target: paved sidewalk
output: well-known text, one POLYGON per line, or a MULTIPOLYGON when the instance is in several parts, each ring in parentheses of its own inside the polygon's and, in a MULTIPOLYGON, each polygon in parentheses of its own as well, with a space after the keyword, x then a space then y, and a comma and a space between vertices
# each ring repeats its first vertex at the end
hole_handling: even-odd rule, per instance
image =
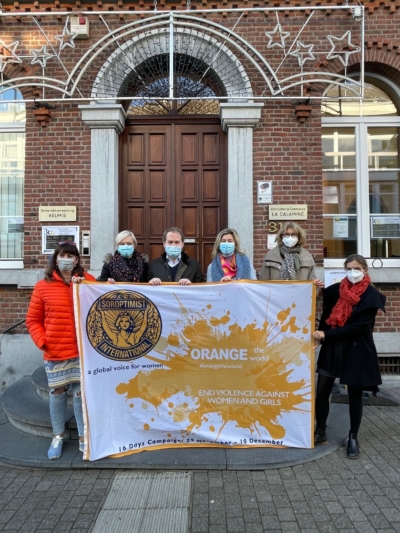
MULTIPOLYGON (((257 471, 192 471, 190 533, 243 533, 274 532, 329 533, 372 532, 385 533, 400 532, 400 407, 365 407, 363 423, 360 435, 361 456, 357 461, 347 460, 344 447, 327 456, 304 465, 273 470, 257 471)), ((70 531, 74 533, 86 533, 92 530, 109 491, 121 471, 105 470, 73 471, 46 471, 0 467, 0 531, 20 532, 34 532, 70 531)), ((389 391, 400 400, 400 387, 389 391)), ((164 533, 182 533, 165 529, 164 533)), ((155 533, 142 530, 141 533, 155 533)))

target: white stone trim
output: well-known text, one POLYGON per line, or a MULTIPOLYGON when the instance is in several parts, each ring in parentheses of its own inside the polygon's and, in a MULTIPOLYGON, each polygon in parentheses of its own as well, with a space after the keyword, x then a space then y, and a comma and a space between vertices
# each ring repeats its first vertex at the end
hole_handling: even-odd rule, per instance
POLYGON ((264 104, 244 103, 236 103, 232 102, 220 105, 220 112, 222 128, 228 133, 228 227, 235 229, 239 234, 242 243, 249 258, 253 261, 253 229, 254 225, 253 210, 253 130, 258 124, 261 117, 261 111, 264 104))
POLYGON ((82 119, 91 129, 91 240, 90 269, 97 271, 102 267, 104 255, 114 249, 114 239, 118 232, 119 198, 118 194, 119 172, 119 134, 124 130, 126 115, 122 106, 118 104, 98 104, 78 106, 82 111, 82 119))

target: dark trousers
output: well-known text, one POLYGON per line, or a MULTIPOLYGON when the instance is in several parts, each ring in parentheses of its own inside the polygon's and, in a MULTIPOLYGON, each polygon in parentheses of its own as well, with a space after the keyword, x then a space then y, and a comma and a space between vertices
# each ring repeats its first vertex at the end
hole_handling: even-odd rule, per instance
MULTIPOLYGON (((329 399, 335 379, 319 374, 318 378, 316 398, 316 414, 317 428, 325 429, 329 411, 329 399)), ((363 412, 362 389, 356 388, 352 386, 348 386, 350 425, 350 432, 357 434, 360 426, 363 412)))

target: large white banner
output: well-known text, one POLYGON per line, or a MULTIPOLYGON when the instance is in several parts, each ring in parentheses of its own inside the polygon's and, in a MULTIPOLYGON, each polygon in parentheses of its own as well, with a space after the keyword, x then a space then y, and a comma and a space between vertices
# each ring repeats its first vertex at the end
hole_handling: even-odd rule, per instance
POLYGON ((313 395, 314 357, 312 334, 315 315, 315 287, 312 282, 232 282, 220 284, 164 285, 85 283, 74 286, 75 312, 81 359, 86 448, 84 459, 94 460, 107 456, 168 447, 209 446, 238 447, 268 446, 313 447, 313 395))

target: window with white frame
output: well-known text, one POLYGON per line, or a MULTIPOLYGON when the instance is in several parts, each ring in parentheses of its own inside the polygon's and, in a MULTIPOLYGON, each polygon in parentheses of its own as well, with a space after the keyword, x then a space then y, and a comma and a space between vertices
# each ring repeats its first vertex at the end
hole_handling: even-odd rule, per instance
POLYGON ((0 95, 0 267, 11 267, 17 259, 22 264, 23 250, 24 223, 23 212, 24 190, 25 154, 25 106, 20 92, 15 89, 9 89, 0 95), (13 100, 15 103, 5 103, 4 100, 13 100))
MULTIPOLYGON (((324 255, 332 266, 337 258, 341 260, 354 252, 372 260, 379 259, 380 266, 400 266, 400 177, 399 144, 400 120, 394 101, 397 89, 389 81, 385 92, 385 83, 379 75, 366 76, 365 100, 357 102, 342 100, 323 101, 322 110, 323 191, 324 225, 324 255)), ((327 96, 337 97, 337 87, 328 89, 327 96)))

